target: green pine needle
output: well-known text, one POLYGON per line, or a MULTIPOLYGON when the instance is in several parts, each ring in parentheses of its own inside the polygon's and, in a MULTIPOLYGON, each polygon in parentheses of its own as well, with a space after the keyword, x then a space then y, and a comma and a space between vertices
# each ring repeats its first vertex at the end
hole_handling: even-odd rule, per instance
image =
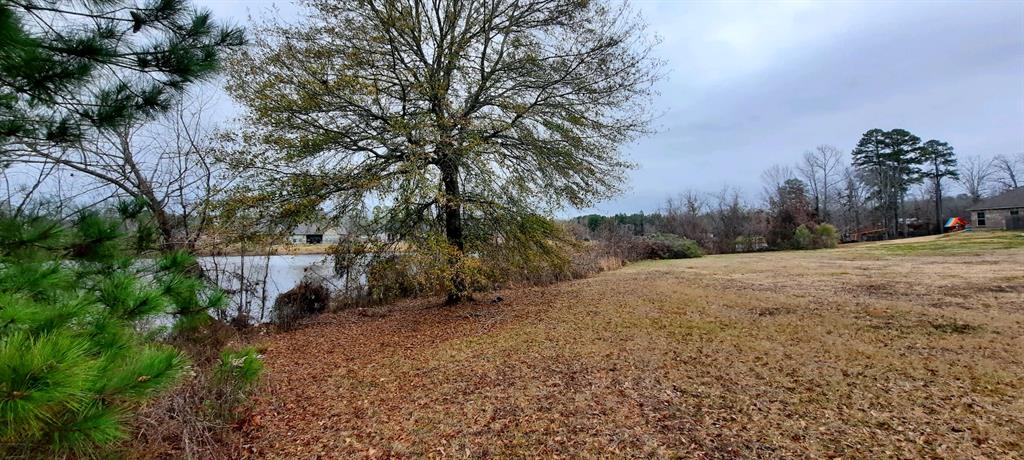
MULTIPOLYGON (((184 252, 174 252, 158 259, 140 258, 131 251, 133 235, 126 235, 122 228, 140 228, 139 224, 104 218, 94 213, 83 213, 70 228, 41 218, 0 218, 0 455, 28 452, 58 456, 92 456, 126 435, 126 421, 139 403, 173 386, 188 364, 178 350, 154 342, 165 336, 157 329, 146 331, 144 325, 167 313, 174 315, 176 333, 189 332, 210 322, 209 308, 225 306, 227 296, 196 278, 196 258, 184 252)), ((122 213, 142 218, 144 214, 127 205, 122 213)))

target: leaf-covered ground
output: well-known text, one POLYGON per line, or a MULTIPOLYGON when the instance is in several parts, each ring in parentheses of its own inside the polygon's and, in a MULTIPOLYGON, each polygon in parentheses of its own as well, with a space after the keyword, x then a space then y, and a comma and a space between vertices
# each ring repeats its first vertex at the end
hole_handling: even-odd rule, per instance
POLYGON ((484 301, 449 309, 427 299, 323 316, 303 329, 271 336, 266 343, 270 387, 247 426, 246 450, 261 458, 543 457, 686 458, 779 457, 914 458, 1017 458, 1024 452, 1024 248, 981 248, 974 252, 903 251, 860 245, 836 250, 716 256, 701 259, 642 263, 589 279, 547 287, 500 292, 503 302, 484 301))

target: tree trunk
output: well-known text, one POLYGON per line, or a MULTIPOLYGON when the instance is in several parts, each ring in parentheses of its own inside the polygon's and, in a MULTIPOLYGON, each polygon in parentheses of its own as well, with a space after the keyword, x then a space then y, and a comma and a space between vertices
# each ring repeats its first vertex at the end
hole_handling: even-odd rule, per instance
POLYGON ((890 220, 894 217, 895 211, 893 204, 894 200, 894 190, 891 184, 891 171, 884 169, 888 166, 879 166, 880 170, 879 175, 881 186, 881 193, 883 221, 885 228, 885 233, 888 239, 895 239, 897 236, 896 231, 897 223, 890 220))
POLYGON ((445 161, 441 168, 442 183, 445 199, 443 205, 445 228, 445 234, 447 242, 452 246, 458 249, 460 252, 464 250, 464 239, 461 212, 461 195, 460 186, 458 178, 459 170, 459 166, 452 161, 445 161))
POLYGON ((140 176, 139 181, 139 186, 142 196, 147 202, 147 206, 152 214, 157 226, 157 229, 162 237, 159 245, 161 252, 168 252, 183 248, 175 238, 174 226, 166 211, 158 200, 149 182, 140 176))
MULTIPOLYGON (((894 177, 893 186, 893 197, 894 237, 896 239, 900 238, 900 230, 901 226, 900 221, 900 216, 902 209, 901 202, 902 204, 902 180, 897 177, 894 177)), ((894 175, 895 176, 899 174, 899 165, 897 165, 894 175)))
POLYGON ((823 167, 823 183, 822 206, 822 214, 819 218, 820 222, 826 223, 829 222, 828 192, 829 189, 828 184, 828 176, 827 172, 823 167))
POLYGON ((173 225, 164 209, 158 205, 153 205, 151 208, 162 240, 160 246, 162 252, 172 251, 180 248, 179 242, 175 241, 175 238, 173 225))
POLYGON ((120 136, 121 148, 126 169, 131 173, 142 196, 147 202, 147 206, 152 212, 162 239, 160 246, 161 252, 168 252, 180 248, 175 240, 173 224, 165 210, 163 204, 158 198, 149 180, 142 172, 135 161, 133 156, 128 133, 126 132, 120 136))
MULTIPOLYGON (((443 208, 446 242, 458 252, 449 260, 449 264, 457 264, 462 256, 465 248, 461 207, 461 193, 459 181, 459 166, 453 156, 447 156, 439 164, 444 195, 443 208)), ((452 283, 453 289, 447 295, 446 303, 454 304, 465 300, 467 288, 461 274, 456 271, 453 275, 452 283)))
POLYGON ((908 226, 904 223, 900 223, 900 217, 902 213, 904 206, 904 195, 902 191, 898 195, 898 200, 896 204, 896 217, 897 233, 897 237, 899 237, 901 228, 903 231, 903 237, 906 237, 907 235, 908 226))
POLYGON ((892 199, 892 201, 893 225, 893 238, 896 239, 900 238, 899 232, 900 224, 900 210, 898 192, 892 199))
POLYGON ((893 182, 894 191, 893 204, 893 209, 895 238, 897 239, 901 237, 900 232, 901 227, 900 218, 902 212, 903 194, 902 186, 903 184, 902 178, 898 176, 900 173, 900 167, 898 164, 893 175, 896 175, 893 182))
POLYGON ((942 225, 941 204, 942 197, 941 188, 941 179, 938 177, 936 177, 935 184, 935 213, 936 225, 935 229, 937 234, 941 234, 943 229, 942 225))
POLYGON ((899 206, 895 204, 893 206, 893 238, 894 240, 899 238, 899 206))

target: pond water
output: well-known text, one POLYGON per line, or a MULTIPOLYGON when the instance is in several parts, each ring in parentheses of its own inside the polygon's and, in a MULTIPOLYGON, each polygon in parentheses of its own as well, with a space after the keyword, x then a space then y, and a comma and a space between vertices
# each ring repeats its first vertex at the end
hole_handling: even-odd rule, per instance
POLYGON ((269 322, 272 318, 272 307, 277 296, 295 287, 305 276, 319 280, 333 292, 345 281, 334 273, 331 256, 324 255, 266 255, 232 256, 207 256, 199 258, 199 262, 208 275, 212 279, 231 296, 231 303, 225 314, 225 319, 245 313, 254 321, 260 323, 269 322))

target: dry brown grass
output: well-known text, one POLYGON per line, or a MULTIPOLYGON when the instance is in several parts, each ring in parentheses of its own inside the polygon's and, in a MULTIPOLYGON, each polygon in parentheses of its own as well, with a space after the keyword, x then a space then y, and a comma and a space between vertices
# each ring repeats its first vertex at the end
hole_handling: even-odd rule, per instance
POLYGON ((832 250, 734 255, 643 263, 581 281, 498 293, 506 300, 443 308, 429 300, 408 301, 368 311, 358 310, 324 316, 304 329, 273 336, 266 347, 271 391, 252 420, 245 449, 253 455, 274 458, 426 457, 676 457, 1019 458, 1024 445, 1024 248, 943 252, 934 246, 925 251, 880 249, 878 244, 832 250))
POLYGON ((242 457, 245 453, 240 448, 243 435, 239 430, 244 427, 251 409, 259 399, 233 399, 235 387, 212 377, 220 358, 220 350, 241 348, 246 344, 259 340, 258 334, 264 332, 253 329, 241 334, 224 323, 215 322, 187 337, 180 337, 170 343, 189 356, 190 367, 176 387, 150 401, 135 414, 132 420, 132 438, 121 444, 113 458, 127 458, 135 460, 188 459, 221 459, 242 457))
POLYGON ((335 245, 333 244, 322 243, 320 244, 289 244, 275 245, 271 250, 271 254, 284 255, 313 255, 330 254, 335 245))

